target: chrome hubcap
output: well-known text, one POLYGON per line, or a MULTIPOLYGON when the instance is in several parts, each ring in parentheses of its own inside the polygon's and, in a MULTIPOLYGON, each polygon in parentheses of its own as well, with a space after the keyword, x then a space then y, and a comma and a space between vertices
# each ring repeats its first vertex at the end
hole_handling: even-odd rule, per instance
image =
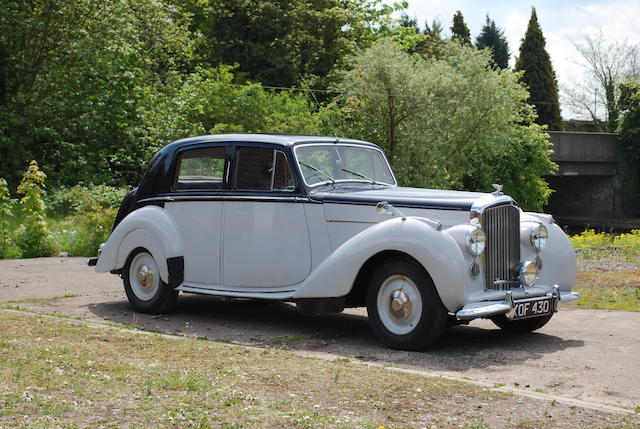
POLYGON ((139 269, 137 273, 137 279, 140 286, 146 289, 150 288, 153 283, 153 273, 150 268, 146 264, 142 264, 139 269))
POLYGON ((156 295, 160 286, 160 279, 157 265, 153 257, 149 253, 141 252, 135 256, 131 262, 128 276, 131 289, 137 298, 143 301, 148 301, 153 299, 156 295))
POLYGON ((382 283, 378 291, 377 302, 377 310, 381 321, 387 330, 395 334, 400 335, 408 334, 416 327, 420 320, 422 312, 422 298, 419 289, 413 281, 409 278, 399 274, 394 274, 385 279, 382 283))
POLYGON ((404 320, 408 318, 411 313, 412 305, 411 300, 407 294, 403 289, 401 289, 393 292, 393 293, 390 299, 390 309, 393 316, 399 319, 404 320))

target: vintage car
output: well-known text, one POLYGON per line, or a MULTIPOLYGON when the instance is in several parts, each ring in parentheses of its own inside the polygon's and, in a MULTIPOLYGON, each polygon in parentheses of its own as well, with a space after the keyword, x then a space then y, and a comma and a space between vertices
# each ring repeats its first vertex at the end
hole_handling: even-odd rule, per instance
POLYGON ((127 194, 120 207, 111 236, 100 248, 99 256, 88 261, 97 271, 121 274, 128 299, 135 311, 150 313, 168 312, 180 292, 294 302, 301 314, 314 315, 341 311, 346 307, 366 306, 372 329, 386 346, 413 351, 425 348, 440 337, 445 327, 478 318, 491 318, 501 329, 526 332, 543 327, 558 309, 558 302, 579 299, 571 290, 576 278, 576 257, 569 240, 550 215, 523 212, 512 198, 502 194, 499 184, 493 194, 399 187, 383 151, 375 144, 342 138, 280 135, 232 134, 188 138, 168 144, 154 156, 139 186, 127 194))

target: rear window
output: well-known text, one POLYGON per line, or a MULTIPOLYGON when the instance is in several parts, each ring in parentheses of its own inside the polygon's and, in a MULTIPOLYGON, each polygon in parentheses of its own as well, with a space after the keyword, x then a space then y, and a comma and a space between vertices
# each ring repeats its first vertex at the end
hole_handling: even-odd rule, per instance
POLYGON ((183 152, 180 156, 178 164, 178 171, 175 189, 222 189, 224 182, 226 167, 226 150, 223 146, 210 148, 196 149, 183 152))

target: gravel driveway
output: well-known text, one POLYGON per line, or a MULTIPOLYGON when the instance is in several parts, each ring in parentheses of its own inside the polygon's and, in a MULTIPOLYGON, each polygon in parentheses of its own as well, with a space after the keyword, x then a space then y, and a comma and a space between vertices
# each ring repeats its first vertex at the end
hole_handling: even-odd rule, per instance
POLYGON ((387 349, 378 342, 369 327, 365 309, 352 309, 340 314, 309 318, 299 315, 293 306, 281 303, 250 300, 236 300, 184 294, 179 297, 177 306, 171 314, 153 316, 134 313, 127 302, 120 278, 114 275, 94 273, 81 258, 40 258, 25 260, 0 260, 0 301, 38 312, 57 313, 94 321, 107 322, 244 344, 272 346, 323 352, 470 379, 586 400, 610 405, 634 408, 640 405, 640 333, 640 313, 586 309, 565 305, 549 324, 536 333, 520 336, 503 333, 487 320, 472 321, 471 325, 449 328, 436 346, 424 352, 404 352, 387 349))

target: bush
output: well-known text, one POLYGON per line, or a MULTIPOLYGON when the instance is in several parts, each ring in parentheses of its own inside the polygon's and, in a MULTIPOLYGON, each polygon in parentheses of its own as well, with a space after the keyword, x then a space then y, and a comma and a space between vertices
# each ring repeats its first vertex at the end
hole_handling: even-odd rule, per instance
POLYGON ((0 258, 15 257, 15 252, 11 250, 16 246, 12 246, 11 241, 11 231, 10 231, 8 218, 12 216, 12 209, 15 204, 15 200, 11 199, 7 183, 4 178, 0 178, 0 258))
POLYGON ((50 256, 56 252, 56 246, 52 239, 44 217, 46 207, 44 202, 46 174, 39 170, 37 162, 33 160, 24 174, 21 182, 18 188, 18 194, 23 195, 20 202, 24 216, 23 222, 16 232, 16 243, 20 249, 24 257, 50 256))
POLYGON ((91 211, 96 207, 110 208, 117 209, 129 189, 104 185, 92 185, 88 186, 80 185, 76 185, 72 187, 60 187, 47 199, 48 213, 53 216, 69 216, 91 211))

